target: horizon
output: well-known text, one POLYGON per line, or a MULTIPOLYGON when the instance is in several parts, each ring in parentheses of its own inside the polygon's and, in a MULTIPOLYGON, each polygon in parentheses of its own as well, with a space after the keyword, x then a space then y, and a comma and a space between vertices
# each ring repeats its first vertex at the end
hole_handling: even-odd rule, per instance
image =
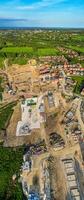
POLYGON ((21 0, 1 0, 0 3, 0 9, 1 7, 0 14, 0 28, 8 28, 6 27, 15 28, 13 27, 21 28, 19 27, 27 28, 31 27, 50 28, 84 28, 84 1, 82 0, 75 0, 72 2, 69 0, 31 0, 31 2, 28 0, 24 0, 24 2, 21 0))
POLYGON ((24 26, 26 27, 20 26, 22 27, 17 26, 11 27, 13 26, 7 26, 9 27, 2 26, 4 27, 0 27, 0 30, 19 30, 20 29, 25 30, 23 29, 28 30, 33 30, 37 29, 38 31, 40 29, 45 30, 43 29, 48 30, 59 30, 57 31, 62 30, 84 30, 84 27, 76 27, 78 28, 72 27, 39 27, 41 26, 35 27, 34 26, 32 27, 33 26, 29 27, 24 26))

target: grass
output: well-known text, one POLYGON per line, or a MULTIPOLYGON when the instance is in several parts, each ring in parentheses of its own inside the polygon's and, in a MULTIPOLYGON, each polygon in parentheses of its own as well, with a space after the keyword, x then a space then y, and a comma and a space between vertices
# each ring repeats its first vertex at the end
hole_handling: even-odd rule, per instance
POLYGON ((0 67, 2 70, 3 66, 4 57, 1 57, 0 55, 0 67))
POLYGON ((0 108, 0 130, 5 129, 11 116, 13 112, 13 107, 17 104, 15 103, 11 103, 9 104, 5 107, 4 108, 0 108))
POLYGON ((69 47, 69 48, 80 53, 84 53, 84 47, 72 46, 71 45, 67 47, 69 47))
POLYGON ((77 82, 82 82, 80 81, 84 80, 84 77, 82 76, 72 76, 72 79, 77 82))
POLYGON ((84 41, 84 35, 74 35, 76 36, 72 36, 72 39, 79 41, 84 41))
POLYGON ((6 46, 10 46, 8 47, 13 46, 13 43, 11 42, 6 42, 6 46))
POLYGON ((12 53, 16 54, 14 53, 19 54, 23 54, 21 53, 26 54, 27 54, 35 56, 37 55, 38 56, 45 56, 49 55, 54 56, 52 55, 57 55, 58 51, 57 49, 53 48, 45 48, 37 49, 39 48, 34 49, 31 47, 4 47, 6 48, 2 48, 1 52, 0 50, 1 53, 14 54, 12 53))
POLYGON ((6 53, 33 53, 33 48, 31 47, 4 47, 6 48, 2 48, 1 52, 6 53))
POLYGON ((13 182, 12 177, 15 173, 18 177, 19 175, 19 171, 22 163, 23 151, 23 147, 22 147, 15 149, 9 148, 5 148, 1 146, 0 147, 0 200, 4 199, 5 200, 22 200, 23 198, 22 189, 20 185, 17 180, 14 182, 13 182))
POLYGON ((38 49, 38 56, 54 56, 58 54, 58 50, 54 48, 41 48, 43 49, 38 49))
POLYGON ((14 64, 24 65, 27 64, 28 59, 23 57, 19 57, 15 58, 12 62, 14 64))
POLYGON ((84 69, 84 61, 80 61, 79 63, 81 64, 84 69))
POLYGON ((3 79, 0 75, 0 92, 4 92, 2 91, 4 90, 1 85, 3 83, 3 79))
POLYGON ((76 85, 74 89, 74 92, 78 94, 80 94, 82 90, 84 87, 84 77, 82 76, 73 76, 72 78, 75 82, 76 80, 76 85))
POLYGON ((0 77, 0 101, 2 101, 3 97, 2 92, 3 94, 4 88, 2 86, 3 79, 4 78, 0 77))

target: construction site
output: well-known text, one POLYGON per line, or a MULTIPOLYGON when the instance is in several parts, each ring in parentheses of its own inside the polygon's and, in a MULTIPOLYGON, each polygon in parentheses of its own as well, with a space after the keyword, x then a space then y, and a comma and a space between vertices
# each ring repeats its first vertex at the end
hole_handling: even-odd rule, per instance
POLYGON ((83 153, 81 150, 81 146, 84 142, 84 134, 83 105, 81 97, 76 96, 75 98, 72 98, 72 87, 68 87, 68 91, 70 88, 70 94, 67 90, 67 85, 66 78, 61 70, 62 66, 56 66, 46 62, 45 61, 39 64, 36 60, 30 60, 27 65, 22 66, 16 65, 10 66, 5 69, 2 73, 6 75, 5 88, 3 94, 3 105, 13 101, 17 102, 14 108, 14 110, 7 127, 5 135, 2 137, 4 146, 9 147, 14 147, 18 146, 25 145, 25 148, 23 158, 23 162, 21 168, 20 179, 24 195, 30 200, 36 199, 37 200, 84 200, 84 168, 83 153))

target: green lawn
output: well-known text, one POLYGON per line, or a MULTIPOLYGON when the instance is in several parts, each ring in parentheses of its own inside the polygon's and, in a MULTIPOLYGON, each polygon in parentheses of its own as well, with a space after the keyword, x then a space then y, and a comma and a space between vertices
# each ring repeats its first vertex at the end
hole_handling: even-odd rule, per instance
POLYGON ((2 48, 2 50, 0 52, 7 53, 33 53, 33 48, 31 47, 4 47, 6 48, 2 48))
MULTIPOLYGON (((39 49, 35 47, 36 48, 28 47, 4 47, 6 48, 2 48, 2 50, 0 52, 7 55, 9 54, 13 55, 11 54, 21 54, 25 55, 26 54, 30 56, 53 56, 58 55, 59 51, 55 48, 41 48, 39 49)), ((22 58, 22 60, 20 55, 20 58, 16 57, 17 58, 13 57, 15 58, 15 62, 20 63, 22 62, 23 64, 27 61, 24 61, 27 59, 22 58), (21 58, 22 61, 20 61, 21 58)))
POLYGON ((58 54, 58 50, 54 48, 41 48, 43 49, 38 49, 38 56, 54 56, 58 54))
POLYGON ((7 148, 3 148, 5 147, 0 146, 0 200, 23 200, 22 188, 21 187, 17 180, 15 181, 17 182, 13 182, 12 177, 15 173, 18 177, 19 175, 19 171, 21 167, 22 163, 23 152, 23 148, 21 147, 17 149, 7 148))

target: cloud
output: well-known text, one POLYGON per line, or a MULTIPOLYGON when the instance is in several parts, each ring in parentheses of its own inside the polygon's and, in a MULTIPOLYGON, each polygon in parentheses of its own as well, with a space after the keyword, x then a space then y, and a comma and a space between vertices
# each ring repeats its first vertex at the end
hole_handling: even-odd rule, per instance
POLYGON ((16 22, 17 21, 18 22, 23 21, 27 21, 27 19, 16 19, 12 18, 14 19, 10 18, 0 18, 0 22, 7 22, 5 21, 10 22, 16 22))
POLYGON ((58 4, 62 2, 65 2, 67 0, 44 0, 34 3, 30 4, 32 5, 18 6, 17 5, 17 9, 22 10, 34 10, 45 7, 50 6, 56 4, 58 4))
POLYGON ((40 22, 40 20, 36 19, 29 19, 15 18, 0 18, 0 27, 30 27, 34 26, 32 27, 39 26, 40 22))
POLYGON ((16 26, 16 25, 20 27, 23 26, 27 27, 34 26, 47 26, 45 27, 49 26, 53 27, 58 26, 67 26, 65 27, 72 26, 79 26, 84 27, 84 5, 84 0, 78 0, 78 1, 74 0, 73 2, 69 0, 4 0, 2 4, 0 0, 0 26, 16 26), (79 4, 81 3, 79 1, 83 2, 83 3, 79 4))

